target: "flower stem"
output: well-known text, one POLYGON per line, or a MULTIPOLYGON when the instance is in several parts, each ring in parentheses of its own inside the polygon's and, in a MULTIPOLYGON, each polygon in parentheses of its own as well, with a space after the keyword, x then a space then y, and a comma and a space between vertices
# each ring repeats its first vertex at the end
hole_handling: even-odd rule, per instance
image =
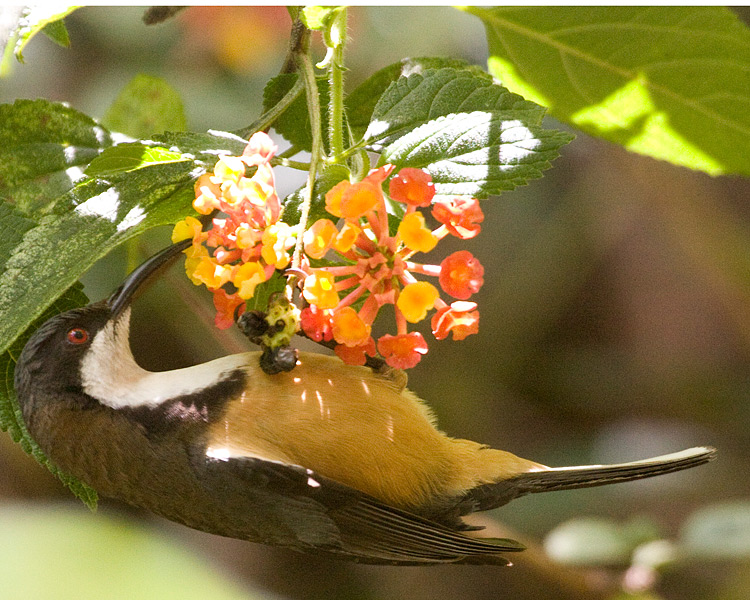
POLYGON ((255 132, 268 129, 286 110, 299 95, 304 88, 304 82, 300 76, 293 86, 278 103, 273 106, 249 126, 236 133, 241 137, 246 138, 251 136, 255 132))
POLYGON ((344 6, 338 12, 332 23, 327 37, 330 42, 332 50, 332 56, 328 66, 329 87, 330 91, 328 132, 330 153, 334 156, 340 155, 343 151, 344 127, 344 93, 343 88, 344 70, 343 66, 347 29, 347 10, 344 6))
POLYGON ((307 183, 301 208, 300 229, 298 234, 291 265, 293 269, 299 269, 301 265, 304 231, 307 225, 312 199, 313 188, 317 172, 317 168, 320 161, 325 159, 322 138, 320 99, 312 59, 310 53, 309 38, 295 50, 298 72, 305 88, 309 117, 311 125, 312 142, 310 163, 307 183))

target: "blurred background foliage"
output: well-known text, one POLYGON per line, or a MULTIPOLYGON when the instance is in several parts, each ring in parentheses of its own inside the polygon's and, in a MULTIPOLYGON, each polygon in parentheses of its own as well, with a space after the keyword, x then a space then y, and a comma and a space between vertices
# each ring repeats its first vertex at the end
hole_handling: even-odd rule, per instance
MULTIPOLYGON (((327 561, 192 531, 105 500, 97 515, 88 514, 50 474, 0 433, 0 598, 191 598, 286 598, 313 599, 439 598, 739 600, 750 596, 750 324, 750 181, 733 177, 715 178, 628 153, 617 146, 579 134, 542 180, 484 203, 484 233, 470 244, 488 274, 477 300, 483 308, 480 334, 457 344, 437 343, 410 376, 410 387, 433 406, 443 429, 552 465, 619 462, 708 443, 719 447, 721 459, 704 468, 648 481, 522 499, 500 510, 473 518, 491 535, 512 535, 530 546, 511 569, 452 567, 412 568, 369 567, 327 561)), ((75 108, 100 119, 123 86, 139 72, 163 77, 182 95, 190 130, 242 128, 260 113, 263 84, 278 71, 287 47, 289 20, 284 7, 192 7, 164 25, 144 27, 138 7, 90 7, 66 18, 73 46, 65 50, 39 35, 0 85, 0 102, 41 97, 70 103, 75 108)), ((482 22, 452 8, 361 7, 351 10, 347 82, 350 89, 375 70, 408 56, 443 55, 486 66, 487 50, 482 22)), ((211 300, 174 269, 137 304, 132 345, 141 364, 155 370, 178 367, 248 348, 239 334, 213 330, 211 300)), ((98 299, 112 290, 133 264, 168 242, 169 231, 155 231, 102 260, 83 278, 89 298, 98 299)), ((277 169, 280 192, 285 195, 301 184, 301 174, 277 169)), ((747 24, 750 10, 734 9, 747 24)))

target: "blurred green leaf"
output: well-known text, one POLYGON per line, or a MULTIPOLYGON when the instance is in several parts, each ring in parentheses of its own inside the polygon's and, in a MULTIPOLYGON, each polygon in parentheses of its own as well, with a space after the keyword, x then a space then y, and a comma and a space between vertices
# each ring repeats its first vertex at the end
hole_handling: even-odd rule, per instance
POLYGON ((0 546, 0 577, 3 600, 77 600, 99 598, 110 600, 152 599, 211 600, 269 600, 273 597, 268 593, 242 588, 212 568, 206 558, 188 552, 174 540, 123 518, 101 514, 88 514, 81 510, 59 505, 28 507, 6 503, 0 511, 0 526, 3 542, 0 546))
POLYGON ((708 506, 694 513, 683 525, 680 536, 683 547, 689 555, 704 559, 736 559, 745 560, 750 559, 750 501, 735 501, 708 506))
POLYGON ((675 6, 650 6, 546 7, 512 8, 464 7, 484 21, 490 50, 489 69, 506 87, 550 108, 550 114, 593 135, 618 143, 630 150, 715 175, 725 173, 750 174, 750 87, 747 75, 750 65, 750 31, 731 11, 723 7, 675 6))
POLYGON ((101 122, 111 130, 120 132, 135 138, 147 138, 165 131, 184 131, 186 127, 186 120, 182 101, 178 92, 163 79, 139 73, 121 91, 101 122))
POLYGON ((22 449, 51 471, 79 498, 92 509, 97 505, 97 492, 76 479, 62 472, 49 461, 37 444, 30 436, 26 428, 16 396, 14 386, 15 365, 22 349, 33 332, 48 319, 57 314, 87 304, 88 299, 77 282, 67 290, 20 336, 14 342, 0 357, 0 373, 4 381, 0 387, 0 429, 7 431, 12 439, 21 445, 22 449))
POLYGON ((470 113, 453 114, 430 121, 401 137, 383 151, 379 164, 391 163, 399 168, 408 167, 420 168, 429 172, 435 185, 436 197, 462 195, 482 198, 512 189, 542 175, 542 171, 550 167, 550 162, 559 155, 558 149, 573 139, 572 135, 535 126, 527 126, 517 120, 506 120, 502 113, 477 111, 470 113))
POLYGON ((658 537, 658 532, 652 524, 639 519, 622 525, 608 519, 597 517, 580 517, 565 522, 549 533, 544 542, 545 551, 554 560, 560 563, 579 566, 623 566, 629 564, 632 552, 639 546, 658 537))
POLYGON ((376 72, 363 82, 348 95, 345 100, 348 122, 356 138, 363 137, 371 119, 375 107, 390 84, 402 77, 422 73, 429 69, 451 68, 472 73, 479 77, 487 77, 486 73, 479 67, 460 59, 437 57, 419 57, 415 58, 406 58, 390 65, 376 72))
POLYGON ((0 197, 14 204, 19 212, 25 216, 35 218, 47 213, 58 197, 67 192, 78 182, 84 178, 82 168, 113 143, 108 131, 91 118, 63 104, 42 100, 18 100, 12 104, 0 104, 0 197))

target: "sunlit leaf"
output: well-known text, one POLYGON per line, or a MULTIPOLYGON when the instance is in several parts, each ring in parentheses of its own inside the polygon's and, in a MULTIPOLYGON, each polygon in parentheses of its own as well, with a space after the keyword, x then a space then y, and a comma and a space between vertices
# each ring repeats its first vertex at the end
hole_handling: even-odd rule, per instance
POLYGON ((750 88, 750 31, 730 10, 721 7, 679 6, 598 6, 573 7, 548 6, 515 8, 465 7, 485 23, 490 51, 489 70, 510 89, 549 108, 552 115, 589 133, 613 141, 633 151, 712 174, 731 173, 750 174, 750 88))
POLYGON ((14 204, 19 212, 28 217, 38 216, 47 212, 59 196, 65 193, 84 178, 83 168, 104 149, 112 145, 113 141, 108 131, 91 118, 63 104, 42 100, 18 100, 12 104, 0 104, 0 197, 14 204))

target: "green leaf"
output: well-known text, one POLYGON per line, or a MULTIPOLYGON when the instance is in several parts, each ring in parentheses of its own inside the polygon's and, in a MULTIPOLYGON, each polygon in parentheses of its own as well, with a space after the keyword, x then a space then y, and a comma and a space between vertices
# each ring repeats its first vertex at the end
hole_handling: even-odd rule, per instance
POLYGON ((568 133, 544 129, 538 126, 527 126, 515 119, 505 120, 502 113, 477 111, 450 115, 433 120, 404 135, 385 149, 378 164, 394 163, 398 168, 407 167, 421 168, 429 172, 435 185, 436 197, 462 195, 483 198, 525 184, 528 180, 541 177, 542 171, 550 167, 550 161, 557 157, 559 148, 571 141, 574 137, 568 133))
MULTIPOLYGON (((61 7, 55 4, 42 4, 25 8, 17 26, 11 31, 8 43, 14 43, 14 54, 19 62, 24 62, 22 53, 26 46, 37 33, 44 30, 50 24, 60 21, 80 6, 71 6, 61 7)), ((59 27, 44 31, 55 41, 60 43, 61 35, 59 27)), ((64 37, 68 37, 66 32, 64 37)))
POLYGON ((182 131, 186 129, 186 120, 180 94, 163 79, 139 73, 123 89, 107 112, 102 121, 110 130, 120 132, 135 138, 147 138, 165 131, 182 131))
POLYGON ((747 79, 750 68, 750 30, 727 8, 690 6, 566 7, 546 7, 500 8, 468 7, 464 9, 484 20, 490 51, 489 70, 510 89, 550 108, 550 114, 593 135, 618 143, 629 150, 715 175, 726 173, 750 175, 750 86, 747 79))
POLYGON ((55 213, 42 218, 38 225, 28 230, 7 261, 6 269, 0 276, 0 351, 6 349, 16 337, 28 327, 63 290, 67 288, 98 259, 124 241, 154 226, 174 223, 192 212, 193 182, 200 172, 189 159, 178 162, 166 162, 114 174, 106 179, 91 179, 77 186, 59 201, 55 213))
MULTIPOLYGON (((311 128, 305 94, 301 94, 294 100, 284 112, 273 124, 274 129, 294 146, 304 150, 310 151, 312 146, 311 128)), ((282 74, 275 77, 268 82, 264 90, 264 96, 263 107, 265 112, 279 102, 294 85, 298 74, 282 74)), ((324 124, 328 121, 327 115, 329 100, 328 80, 324 77, 316 78, 320 99, 322 113, 321 119, 324 124)))
POLYGON ((210 130, 206 133, 186 132, 166 132, 152 137, 156 143, 168 146, 170 151, 178 152, 193 160, 199 165, 207 169, 211 169, 222 155, 241 156, 249 140, 234 133, 214 130, 210 130))
POLYGON ((480 77, 486 77, 486 73, 478 67, 459 59, 436 57, 419 57, 415 58, 406 58, 401 61, 390 65, 376 72, 363 82, 348 95, 345 100, 348 122, 356 138, 362 138, 370 122, 371 117, 376 105, 387 88, 400 77, 407 77, 413 74, 418 74, 430 69, 451 68, 468 72, 480 77))
POLYGON ((125 143, 106 149, 101 155, 94 159, 86 169, 85 174, 92 177, 106 177, 124 171, 130 171, 154 165, 160 163, 185 161, 185 157, 181 153, 170 151, 160 146, 148 146, 137 142, 135 143, 125 143))
POLYGON ((706 507, 694 513, 683 525, 680 537, 684 550, 691 556, 701 559, 738 559, 747 560, 750 556, 750 502, 740 500, 727 502, 706 507))
POLYGON ((133 599, 228 600, 278 600, 279 596, 237 581, 228 574, 223 573, 201 554, 187 549, 179 536, 139 522, 120 511, 102 511, 92 515, 77 507, 55 502, 41 502, 27 503, 4 501, 0 509, 0 526, 3 542, 0 546, 0 579, 2 583, 4 600, 86 600, 104 598, 111 600, 133 599))
POLYGON ((277 270, 272 274, 271 278, 260 284, 256 288, 253 296, 246 303, 247 310, 253 310, 264 311, 268 310, 270 298, 275 294, 283 291, 287 283, 287 278, 277 270))
POLYGON ((11 204, 0 199, 0 273, 4 270, 7 261, 11 254, 20 243, 25 233, 36 225, 34 221, 25 217, 11 204))
POLYGON ((92 509, 96 507, 97 495, 95 491, 73 477, 64 473, 52 464, 29 434, 24 423, 14 388, 14 374, 18 356, 31 335, 43 323, 56 314, 87 304, 88 300, 83 292, 81 284, 75 284, 66 291, 5 351, 0 356, 0 372, 3 378, 3 383, 0 387, 0 429, 7 431, 13 440, 21 445, 24 451, 31 455, 54 474, 79 498, 92 509))
POLYGON ((113 143, 108 131, 91 118, 63 104, 42 100, 18 100, 13 104, 0 104, 0 196, 13 203, 21 214, 30 217, 37 217, 47 212, 57 197, 65 193, 84 178, 81 167, 85 166, 103 150, 113 143))
POLYGON ((376 150, 423 124, 442 116, 477 111, 485 111, 500 115, 505 121, 516 120, 528 125, 540 125, 545 111, 542 107, 521 97, 494 83, 492 78, 485 73, 478 74, 471 71, 444 68, 437 70, 428 70, 421 74, 413 74, 407 77, 401 77, 390 85, 378 102, 372 114, 370 123, 364 137, 367 144, 376 150))
POLYGON ((54 42, 60 46, 66 48, 70 47, 70 40, 68 32, 63 20, 58 20, 47 23, 42 30, 42 33, 54 42))
MULTIPOLYGON (((338 183, 349 179, 350 171, 342 165, 330 165, 321 171, 315 181, 313 188, 312 200, 307 223, 308 227, 317 220, 323 218, 331 218, 330 214, 325 210, 325 194, 338 183)), ((284 222, 292 226, 297 225, 301 218, 301 207, 306 185, 291 194, 284 200, 282 218, 284 222)))

